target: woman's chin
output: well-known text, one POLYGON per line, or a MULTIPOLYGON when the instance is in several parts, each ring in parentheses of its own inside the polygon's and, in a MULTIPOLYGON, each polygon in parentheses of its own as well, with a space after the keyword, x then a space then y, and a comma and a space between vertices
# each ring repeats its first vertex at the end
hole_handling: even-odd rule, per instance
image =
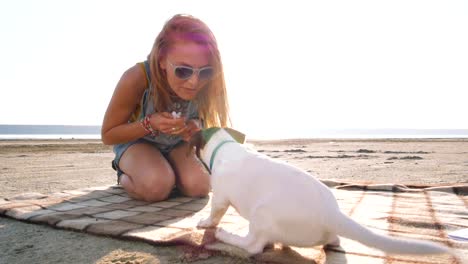
POLYGON ((192 100, 196 97, 197 93, 196 91, 183 91, 176 94, 182 99, 185 100, 192 100))

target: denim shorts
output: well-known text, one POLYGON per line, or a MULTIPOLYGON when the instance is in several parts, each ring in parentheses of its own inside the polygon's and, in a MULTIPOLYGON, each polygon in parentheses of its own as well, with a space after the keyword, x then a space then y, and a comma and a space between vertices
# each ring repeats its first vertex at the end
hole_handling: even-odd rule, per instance
POLYGON ((112 167, 117 173, 117 184, 120 184, 120 178, 123 173, 124 175, 124 173, 120 168, 119 166, 120 160, 124 152, 132 145, 141 143, 148 144, 157 148, 166 159, 167 159, 171 151, 175 148, 179 146, 185 142, 182 140, 172 145, 166 145, 162 146, 154 142, 149 141, 144 139, 145 138, 141 138, 127 143, 122 144, 118 144, 114 145, 113 150, 115 154, 115 158, 112 162, 112 167))

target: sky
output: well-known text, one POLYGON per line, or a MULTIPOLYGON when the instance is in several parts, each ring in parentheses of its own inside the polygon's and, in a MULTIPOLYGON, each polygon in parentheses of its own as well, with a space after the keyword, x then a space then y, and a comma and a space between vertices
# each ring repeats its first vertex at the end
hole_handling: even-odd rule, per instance
POLYGON ((146 58, 157 35, 166 21, 176 13, 192 14, 207 23, 217 38, 224 67, 233 124, 234 128, 256 137, 280 135, 285 136, 303 135, 315 129, 327 128, 467 129, 468 95, 468 1, 395 0, 317 1, 259 1, 173 0, 169 1, 143 0, 40 0, 0 0, 0 124, 36 124, 101 125, 103 116, 119 78, 125 70, 146 58))

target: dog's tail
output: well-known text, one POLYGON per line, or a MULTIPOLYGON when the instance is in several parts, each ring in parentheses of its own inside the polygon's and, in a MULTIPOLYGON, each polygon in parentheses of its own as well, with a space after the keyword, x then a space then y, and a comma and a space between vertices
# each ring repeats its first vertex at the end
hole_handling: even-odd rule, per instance
POLYGON ((336 217, 332 217, 327 221, 330 226, 331 230, 336 230, 337 235, 345 237, 359 242, 370 247, 378 249, 388 253, 409 254, 440 254, 447 253, 452 254, 453 252, 447 247, 433 242, 411 239, 400 239, 375 233, 369 229, 361 225, 340 211, 336 217))

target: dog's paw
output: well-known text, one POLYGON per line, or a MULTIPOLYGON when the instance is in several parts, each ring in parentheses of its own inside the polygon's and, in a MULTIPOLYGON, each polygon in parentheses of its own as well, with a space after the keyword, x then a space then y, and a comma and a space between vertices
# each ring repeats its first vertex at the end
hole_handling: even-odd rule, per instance
POLYGON ((215 227, 217 224, 213 222, 211 218, 208 218, 200 220, 198 224, 197 223, 197 227, 202 228, 208 228, 215 227))

